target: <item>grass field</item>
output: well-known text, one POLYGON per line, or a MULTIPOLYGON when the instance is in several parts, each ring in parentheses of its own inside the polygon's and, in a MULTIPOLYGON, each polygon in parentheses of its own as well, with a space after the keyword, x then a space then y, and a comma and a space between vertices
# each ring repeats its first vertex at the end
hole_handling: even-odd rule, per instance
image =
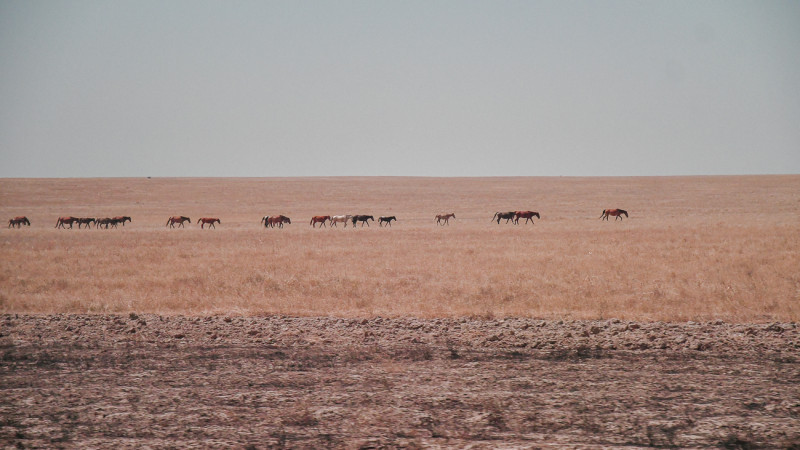
POLYGON ((0 312, 89 313, 141 312, 167 314, 273 314, 335 316, 503 317, 511 316, 582 319, 612 318, 673 321, 718 319, 735 322, 798 321, 800 311, 800 176, 616 178, 298 178, 272 179, 0 179, 0 219, 26 214, 33 224, 29 229, 0 229, 0 312), (310 216, 339 214, 397 215, 393 228, 310 228, 310 216), (134 221, 116 230, 55 230, 56 217, 65 215, 95 217, 130 215, 134 221), (489 221, 496 211, 531 209, 542 213, 535 225, 498 224, 489 221), (196 224, 175 230, 163 226, 171 215, 220 217, 222 223, 212 230, 200 230, 196 224), (283 229, 264 229, 258 222, 263 215, 286 214, 293 221, 283 229), (597 219, 604 208, 624 208, 631 214, 627 220, 605 222, 597 219), (436 226, 435 214, 455 212, 449 227, 436 226))

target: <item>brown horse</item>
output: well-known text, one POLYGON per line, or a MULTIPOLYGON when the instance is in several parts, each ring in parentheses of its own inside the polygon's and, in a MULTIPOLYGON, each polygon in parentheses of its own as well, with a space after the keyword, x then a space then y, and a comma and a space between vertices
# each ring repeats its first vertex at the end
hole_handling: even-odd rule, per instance
POLYGON ((30 221, 24 216, 18 216, 14 218, 9 220, 8 228, 21 228, 22 225, 30 226, 30 221))
POLYGON ((65 216, 63 217, 59 217, 56 224, 55 228, 66 228, 65 225, 69 225, 70 230, 71 229, 76 221, 78 221, 78 218, 69 216, 65 216))
POLYGON ((391 222, 393 221, 397 221, 396 217, 394 216, 381 216, 379 219, 379 226, 382 227, 383 222, 387 223, 387 226, 391 227, 391 222))
POLYGON ((191 220, 189 217, 181 216, 174 216, 169 218, 165 226, 170 226, 170 228, 174 228, 176 223, 178 223, 180 227, 184 227, 184 222, 189 222, 191 225, 191 220))
POLYGON ((311 222, 310 222, 313 229, 317 223, 321 223, 322 225, 320 226, 326 226, 326 221, 329 221, 331 218, 331 216, 327 215, 323 216, 315 216, 311 218, 311 222))
POLYGON ((96 218, 77 218, 76 221, 80 230, 81 226, 82 225, 86 225, 87 228, 90 228, 91 223, 95 222, 96 218))
POLYGON ((268 226, 274 228, 277 224, 278 228, 283 228, 283 224, 286 223, 291 224, 291 221, 289 217, 282 215, 276 216, 270 216, 267 220, 268 226))
POLYGON ((95 227, 98 228, 103 228, 108 229, 109 225, 113 223, 113 219, 109 218, 100 218, 95 220, 95 227))
POLYGON ((533 217, 540 218, 539 212, 529 211, 514 211, 514 222, 516 225, 521 217, 526 219, 525 223, 527 224, 529 220, 534 224, 533 217))
POLYGON ((205 224, 209 224, 210 229, 211 228, 215 228, 215 223, 221 223, 219 218, 202 218, 198 219, 197 223, 201 224, 201 229, 203 229, 205 224))
POLYGON ((127 216, 117 216, 112 218, 112 221, 111 225, 116 228, 117 224, 121 223, 124 227, 126 222, 132 222, 132 221, 131 217, 127 216))
POLYGON ((455 214, 453 213, 447 213, 449 214, 445 214, 437 215, 435 216, 436 222, 439 226, 440 225, 444 226, 445 224, 449 226, 449 219, 451 218, 455 218, 455 214))
POLYGON ((602 212, 600 218, 607 221, 609 216, 615 216, 615 222, 617 219, 622 220, 622 214, 627 218, 629 213, 625 210, 619 209, 607 209, 602 212))
POLYGON ((506 219, 507 224, 510 220, 514 220, 515 216, 515 212, 514 211, 511 211, 507 212, 496 212, 492 219, 492 221, 497 221, 498 225, 502 219, 506 219))
POLYGON ((351 219, 352 224, 355 229, 355 227, 357 222, 362 222, 361 227, 363 227, 365 223, 369 228, 369 220, 370 220, 374 221, 374 217, 370 215, 354 215, 351 219))

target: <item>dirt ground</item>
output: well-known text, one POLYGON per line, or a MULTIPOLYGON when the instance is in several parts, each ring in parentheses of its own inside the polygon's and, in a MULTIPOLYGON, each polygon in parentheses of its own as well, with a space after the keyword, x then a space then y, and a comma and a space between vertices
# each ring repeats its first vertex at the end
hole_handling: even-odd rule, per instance
POLYGON ((532 319, 344 319, 330 318, 121 315, 6 315, 0 316, 0 443, 6 448, 211 447, 254 448, 281 447, 320 448, 470 447, 475 448, 656 446, 751 448, 798 448, 800 444, 800 333, 795 324, 649 323, 622 321, 547 321, 532 319))

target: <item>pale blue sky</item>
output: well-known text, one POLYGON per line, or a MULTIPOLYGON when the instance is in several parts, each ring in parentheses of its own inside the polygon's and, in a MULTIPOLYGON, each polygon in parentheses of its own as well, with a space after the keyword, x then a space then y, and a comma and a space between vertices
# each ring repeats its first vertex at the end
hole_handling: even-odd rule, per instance
POLYGON ((414 175, 423 176, 590 175, 663 175, 800 173, 800 1, 374 1, 148 1, 12 1, 0 0, 0 177, 414 175))

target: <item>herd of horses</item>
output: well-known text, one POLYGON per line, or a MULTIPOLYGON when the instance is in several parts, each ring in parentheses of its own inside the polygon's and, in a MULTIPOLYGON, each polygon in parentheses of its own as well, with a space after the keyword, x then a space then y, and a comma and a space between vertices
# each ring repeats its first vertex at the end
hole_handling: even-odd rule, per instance
MULTIPOLYGON (((317 224, 320 224, 320 228, 325 227, 328 222, 331 227, 335 227, 339 223, 343 223, 345 229, 349 221, 355 229, 357 223, 361 222, 361 228, 366 224, 369 228, 369 221, 376 221, 372 215, 339 215, 333 216, 325 215, 323 216, 314 216, 311 218, 310 225, 315 229, 317 224)), ((383 227, 383 223, 390 227, 392 222, 397 220, 396 216, 380 216, 378 220, 379 227, 383 227)))
MULTIPOLYGON (((108 229, 109 227, 116 228, 120 223, 124 226, 126 222, 130 222, 133 220, 128 216, 118 216, 111 218, 90 218, 66 216, 58 218, 55 228, 67 228, 66 225, 72 228, 74 224, 78 224, 79 230, 83 224, 88 229, 93 223, 96 228, 103 228, 108 229)), ((11 222, 20 219, 19 217, 9 221, 9 227, 13 226, 11 222)), ((23 219, 30 225, 30 222, 24 217, 20 217, 23 219)))
MULTIPOLYGON (((71 228, 77 223, 79 230, 84 224, 86 229, 90 228, 93 223, 96 228, 116 228, 120 223, 124 226, 126 222, 133 222, 130 216, 118 216, 111 218, 90 218, 66 216, 57 218, 56 228, 71 228)), ((327 226, 335 227, 341 222, 346 229, 348 222, 355 228, 360 221, 362 227, 375 220, 372 215, 324 215, 311 217, 310 225, 314 228, 320 223, 320 228, 327 226)), ((519 219, 525 219, 525 225, 529 222, 534 223, 533 218, 541 218, 540 214, 535 211, 509 211, 505 212, 496 212, 491 220, 500 224, 501 219, 508 223, 519 224, 519 219)), ((283 228, 283 224, 291 224, 291 218, 283 215, 265 216, 260 221, 267 228, 283 228)), ((599 219, 608 221, 609 216, 614 216, 616 220, 622 220, 622 216, 628 217, 628 211, 621 209, 604 209, 599 219)), ((192 223, 191 218, 184 216, 171 216, 164 225, 171 228, 184 227, 185 222, 192 223)), ((8 228, 20 228, 24 225, 29 227, 31 223, 26 216, 18 216, 8 221, 8 228)), ((220 218, 204 217, 197 220, 203 230, 207 224, 210 228, 215 228, 215 224, 221 224, 220 218)), ((442 226, 449 225, 449 219, 455 219, 455 213, 435 215, 436 224, 442 226)), ((378 222, 380 227, 387 226, 391 227, 392 222, 398 219, 394 216, 380 216, 378 222)))

